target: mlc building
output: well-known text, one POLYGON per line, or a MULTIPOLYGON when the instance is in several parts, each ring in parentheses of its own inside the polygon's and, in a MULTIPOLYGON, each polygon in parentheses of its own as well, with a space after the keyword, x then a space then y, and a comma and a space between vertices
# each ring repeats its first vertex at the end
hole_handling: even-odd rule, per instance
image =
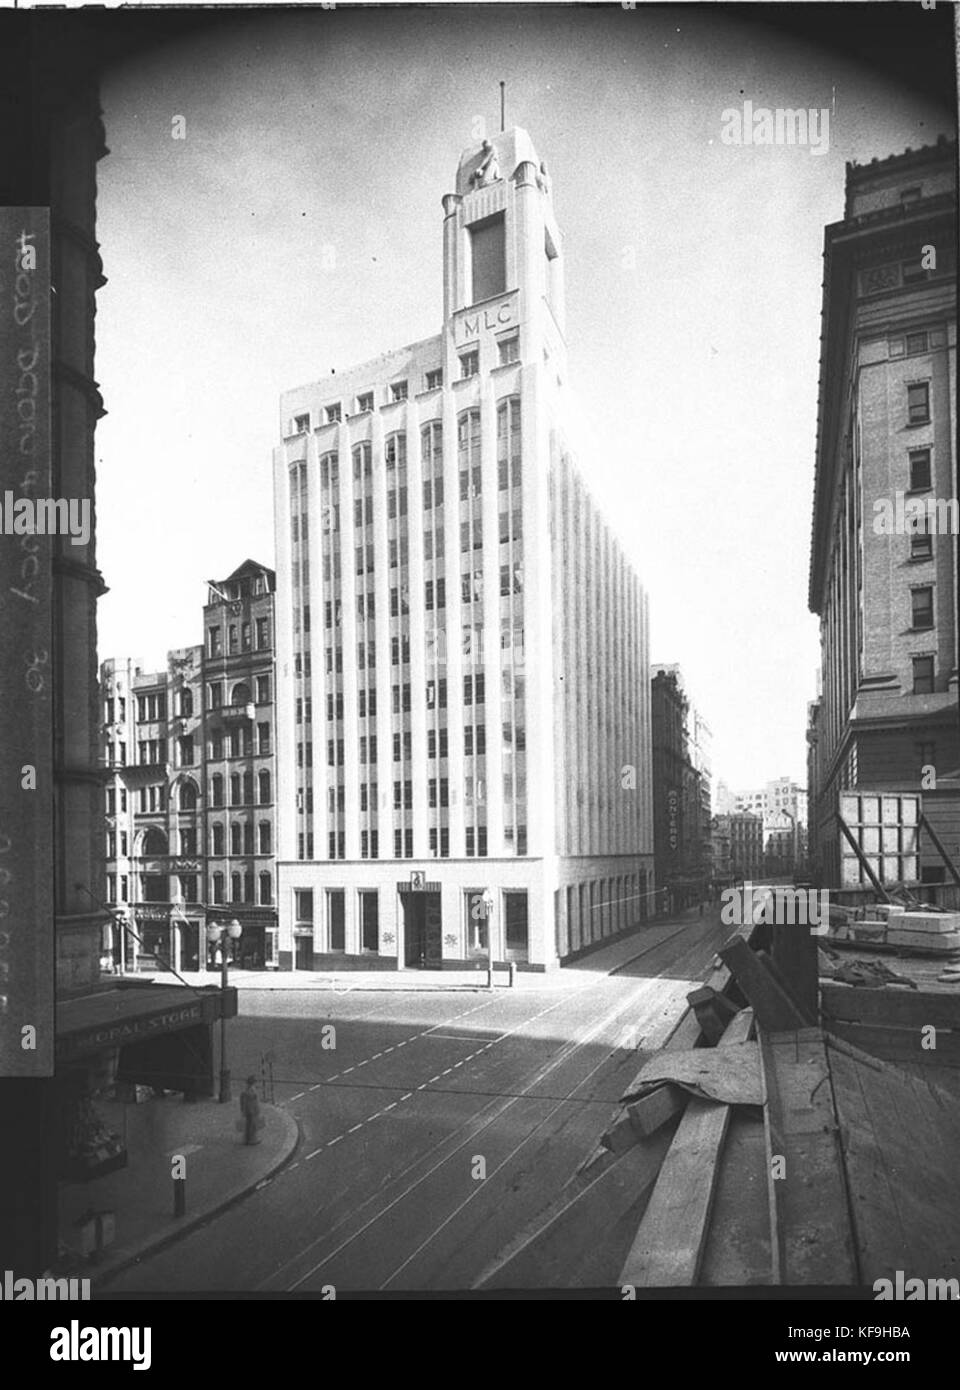
POLYGON ((512 129, 462 154, 454 191, 443 198, 443 326, 439 334, 282 395, 282 443, 274 455, 277 574, 277 864, 280 968, 309 969, 348 963, 386 968, 464 968, 488 958, 542 971, 642 921, 654 887, 647 600, 637 577, 590 498, 567 448, 563 254, 548 177, 525 130, 512 129))

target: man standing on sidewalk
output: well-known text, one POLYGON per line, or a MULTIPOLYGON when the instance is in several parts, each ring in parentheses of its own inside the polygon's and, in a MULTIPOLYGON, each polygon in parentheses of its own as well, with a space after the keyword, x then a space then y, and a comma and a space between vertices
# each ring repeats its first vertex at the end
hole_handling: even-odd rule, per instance
POLYGON ((241 1094, 239 1100, 241 1112, 243 1117, 242 1124, 244 1132, 244 1142, 249 1145, 259 1143, 260 1139, 259 1131, 264 1127, 264 1120, 260 1113, 259 1099, 256 1093, 256 1077, 252 1075, 247 1078, 245 1090, 241 1094))

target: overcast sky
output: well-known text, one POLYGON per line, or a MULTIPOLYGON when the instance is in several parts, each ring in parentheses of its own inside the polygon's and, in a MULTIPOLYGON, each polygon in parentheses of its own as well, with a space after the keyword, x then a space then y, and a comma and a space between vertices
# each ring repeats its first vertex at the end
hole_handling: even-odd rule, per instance
MULTIPOLYGON (((166 47, 110 75, 102 93, 110 154, 99 165, 98 231, 108 283, 97 295, 97 371, 109 412, 97 429, 99 564, 111 591, 99 604, 99 656, 141 655, 150 669, 162 666, 168 649, 201 641, 205 579, 223 577, 247 557, 273 564, 271 450, 278 441, 280 391, 440 331, 442 194, 452 189, 460 150, 498 124, 499 78, 507 82, 507 124, 525 126, 549 169, 565 247, 570 383, 589 433, 578 463, 651 596, 652 661, 678 662, 714 736, 714 775, 741 789, 787 773, 805 785, 805 703, 816 694, 817 626, 806 605, 816 420, 823 226, 842 217, 845 161, 883 157, 954 132, 947 112, 813 45, 785 42, 757 16, 747 23, 718 6, 626 11, 455 8, 251 14, 204 38, 166 47), (829 149, 722 143, 723 111, 752 105, 829 110, 829 149), (186 120, 186 139, 171 138, 174 116, 186 120)), ((821 6, 826 41, 835 6, 821 6)))

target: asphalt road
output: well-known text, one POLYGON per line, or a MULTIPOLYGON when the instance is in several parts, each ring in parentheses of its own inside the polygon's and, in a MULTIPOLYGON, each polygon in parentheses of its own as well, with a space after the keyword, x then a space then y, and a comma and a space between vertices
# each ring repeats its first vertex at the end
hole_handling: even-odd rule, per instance
POLYGON ((303 1136, 291 1163, 235 1207, 108 1282, 103 1294, 130 1292, 271 1291, 447 1290, 468 1288, 496 1255, 553 1198, 597 1140, 638 1064, 636 1049, 659 1046, 728 931, 714 913, 703 919, 689 916, 648 927, 632 939, 637 955, 613 974, 597 975, 595 958, 562 973, 563 983, 493 993, 338 993, 331 991, 244 991, 230 1041, 234 1076, 258 1070, 261 1052, 273 1051, 277 1102, 295 1114, 303 1136))

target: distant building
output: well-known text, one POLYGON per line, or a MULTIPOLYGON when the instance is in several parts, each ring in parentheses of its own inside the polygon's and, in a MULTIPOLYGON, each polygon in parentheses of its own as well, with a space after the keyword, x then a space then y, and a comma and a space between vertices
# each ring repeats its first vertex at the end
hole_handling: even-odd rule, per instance
MULTIPOLYGON (((818 427, 809 605, 821 622, 821 694, 808 730, 816 784, 811 786, 811 850, 828 887, 840 882, 841 838, 835 815, 843 790, 919 792, 937 782, 923 805, 942 841, 956 847, 960 834, 957 638, 957 554, 956 499, 956 143, 941 142, 862 166, 847 164, 844 220, 826 227, 818 427), (923 520, 907 522, 907 509, 923 520)), ((930 884, 943 881, 947 869, 922 826, 919 857, 906 845, 917 833, 904 825, 905 842, 876 858, 879 873, 897 878, 905 871, 930 884)))
POLYGON ((525 130, 511 129, 463 152, 454 190, 443 198, 443 326, 439 334, 282 395, 283 444, 274 452, 278 582, 278 798, 280 967, 310 969, 333 962, 384 968, 457 968, 494 958, 543 970, 641 921, 654 886, 647 603, 638 578, 590 498, 567 450, 563 248, 548 177, 525 130))
POLYGON ((651 708, 653 759, 654 838, 657 885, 669 893, 669 904, 676 909, 702 900, 706 893, 712 859, 710 821, 709 730, 692 705, 686 693, 678 665, 654 664, 651 668, 651 708))
MULTIPOLYGON (((734 880, 752 879, 757 882, 763 875, 763 819, 750 812, 735 812, 730 814, 714 817, 714 843, 722 848, 725 841, 729 844, 729 876, 734 880)), ((715 866, 715 878, 719 883, 724 876, 718 873, 715 866)))

